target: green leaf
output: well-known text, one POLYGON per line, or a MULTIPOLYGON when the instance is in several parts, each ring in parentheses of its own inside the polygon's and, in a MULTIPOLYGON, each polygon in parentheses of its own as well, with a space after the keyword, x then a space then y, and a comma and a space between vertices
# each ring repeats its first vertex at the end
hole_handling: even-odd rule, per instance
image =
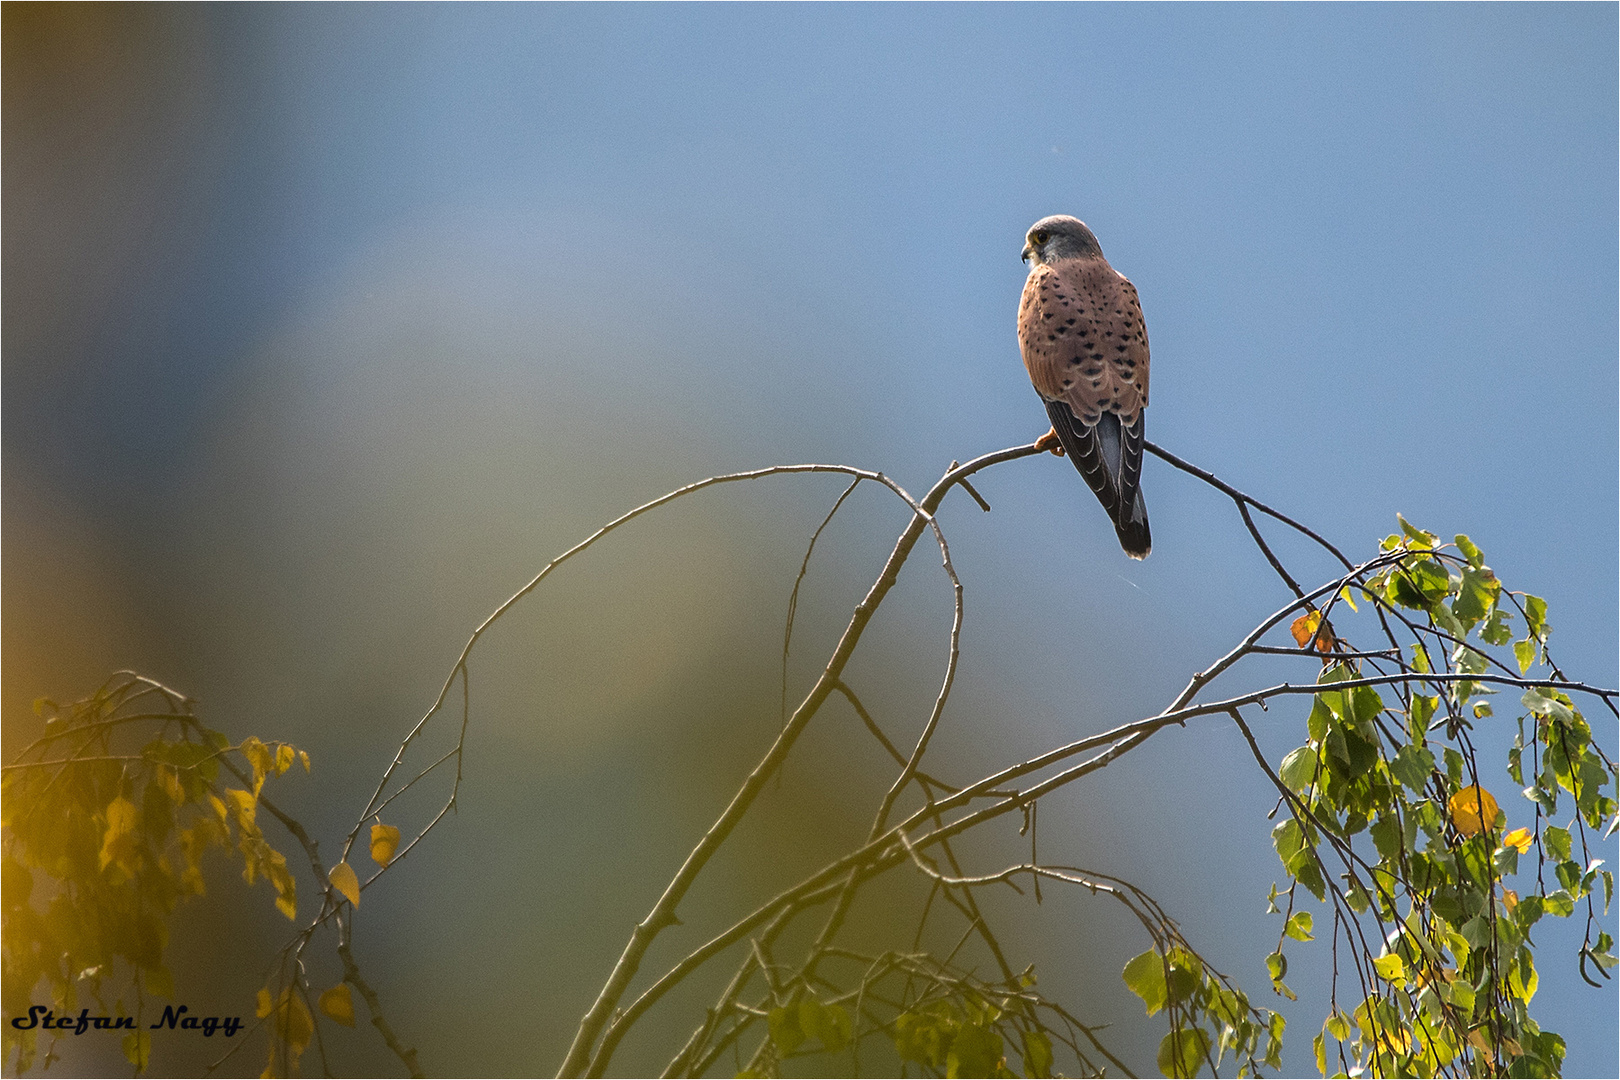
POLYGON ((1150 950, 1135 957, 1126 964, 1123 973, 1123 979, 1129 989, 1144 1001, 1147 1015, 1152 1016, 1162 1009, 1168 1001, 1168 991, 1165 978, 1165 960, 1157 951, 1150 950))
POLYGON ((1538 639, 1543 639, 1551 629, 1545 622, 1547 607, 1545 600, 1537 596, 1525 594, 1525 611, 1527 625, 1531 635, 1538 639))
POLYGON ((1050 1039, 1044 1032, 1038 1031, 1022 1031, 1024 1072, 1027 1077, 1050 1077, 1053 1057, 1050 1039))
POLYGON ((1529 669, 1537 660, 1537 644, 1533 639, 1528 638, 1514 643, 1514 653, 1521 674, 1527 673, 1529 669))
POLYGON ((1316 775, 1318 764, 1317 752, 1310 746, 1302 746, 1290 752, 1282 761, 1279 768, 1279 777, 1286 786, 1296 792, 1303 792, 1309 788, 1316 775))
POLYGON ((993 1027, 977 1025, 965 1025, 955 1033, 946 1060, 946 1076, 951 1077, 986 1077, 995 1075, 1003 1054, 1003 1038, 993 1027))
POLYGON ((1295 864, 1289 868, 1290 874, 1303 885, 1320 901, 1325 900, 1325 884, 1314 856, 1309 852, 1302 852, 1296 859, 1295 864))
POLYGON ((1211 1044, 1210 1038, 1201 1028, 1190 1028, 1168 1033, 1161 1042, 1157 1057, 1158 1068, 1165 1077, 1194 1077, 1206 1063, 1211 1044))
POLYGON ((1571 859, 1572 851, 1572 838, 1569 831, 1557 826, 1548 826, 1543 833, 1543 842, 1550 858, 1561 862, 1571 859))
POLYGON ((1272 829, 1272 837, 1274 845, 1279 857, 1286 867, 1294 857, 1304 846, 1303 833, 1298 821, 1290 816, 1272 829))
POLYGON ((837 1053, 848 1045, 852 1036, 852 1023, 848 1012, 842 1005, 830 1004, 822 1007, 818 1034, 826 1051, 837 1053))
POLYGON ((1384 813, 1371 827, 1370 832, 1376 849, 1383 860, 1394 860, 1402 848, 1402 832, 1400 822, 1392 814, 1384 813))
POLYGON ((1434 770, 1435 762, 1433 754, 1426 747, 1411 745, 1403 745, 1389 764, 1390 772, 1405 786, 1416 794, 1421 794, 1434 770))
POLYGON ((1514 913, 1515 920, 1522 931, 1528 931, 1542 916, 1544 912, 1544 906, 1542 897, 1533 894, 1523 897, 1515 908, 1514 913))
POLYGON ((1515 996, 1528 1005, 1535 995, 1539 982, 1539 977, 1534 967, 1529 949, 1522 949, 1509 976, 1509 986, 1515 996))
POLYGON ((1438 547, 1438 535, 1417 528, 1409 524, 1403 515, 1397 514, 1397 518, 1403 533, 1418 546, 1424 548, 1433 548, 1438 547))
POLYGON ((1323 697, 1319 695, 1314 698, 1312 708, 1307 719, 1308 734, 1313 741, 1320 743, 1330 729, 1334 717, 1323 697))
POLYGON ((1286 975, 1288 967, 1286 955, 1279 950, 1268 955, 1265 960, 1269 975, 1274 982, 1281 981, 1286 975))
POLYGON ((1371 770, 1379 760, 1378 744, 1366 738, 1353 728, 1346 727, 1332 732, 1326 742, 1330 752, 1327 759, 1329 767, 1346 782, 1355 781, 1371 770))
POLYGON ((1355 689, 1351 694, 1354 723, 1363 726, 1370 724, 1384 708, 1381 697, 1375 688, 1368 686, 1362 686, 1355 689))
POLYGON ((1500 585, 1495 576, 1488 568, 1477 569, 1470 567, 1461 576, 1459 593, 1452 606, 1453 615, 1469 624, 1483 618, 1495 608, 1500 585))
POLYGON ((1465 978, 1459 977, 1447 984, 1445 991, 1446 999, 1460 1011, 1465 1018, 1472 1016, 1476 995, 1476 990, 1465 978))
POLYGON ((1498 646, 1504 645, 1512 640, 1513 633, 1508 624, 1512 617, 1509 613, 1498 607, 1491 613, 1490 617, 1480 629, 1480 637, 1491 645, 1498 646))
POLYGON ((1484 948, 1490 942, 1491 932, 1489 924, 1483 916, 1477 915, 1467 921, 1458 929, 1471 948, 1476 949, 1484 948))
POLYGON ((1455 787, 1460 788, 1464 786, 1462 779, 1465 765, 1465 761, 1461 754, 1453 748, 1448 746, 1443 752, 1447 775, 1455 787))
POLYGON ((800 1024, 800 1012, 798 1008, 778 1007, 770 1010, 768 1020, 771 1039, 780 1054, 784 1056, 790 1054, 805 1041, 805 1034, 800 1024))
POLYGON ((1288 920, 1285 929, 1286 936, 1303 942, 1313 940, 1314 936, 1312 932, 1313 924, 1313 916, 1308 912, 1302 911, 1294 913, 1288 920))
POLYGON ((1531 687, 1521 696, 1521 702, 1526 709, 1537 715, 1550 716, 1565 723, 1573 723, 1575 715, 1572 709, 1557 697, 1555 692, 1539 687, 1531 687))
POLYGON ((1171 951, 1169 969, 1166 975, 1166 990, 1169 1001, 1173 1004, 1182 1002, 1192 997, 1202 981, 1202 964, 1196 956, 1184 949, 1178 947, 1171 951))
POLYGON ((813 995, 807 994, 798 1002, 798 1026, 805 1039, 821 1039, 823 1006, 813 995))
POLYGON ((1555 864, 1555 874, 1560 883, 1574 896, 1580 896, 1580 883, 1582 874, 1580 865, 1573 860, 1566 860, 1555 864))
POLYGON ((908 1012, 897 1017, 894 1022, 894 1039, 897 1052, 903 1061, 914 1061, 937 1069, 943 1065, 942 1041, 949 1035, 941 1030, 941 1018, 927 1014, 908 1012))
POLYGON ((1274 1068, 1281 1068, 1280 1056, 1282 1047, 1282 1040, 1286 1025, 1286 1018, 1280 1013, 1272 1012, 1267 1021, 1268 1044, 1265 1055, 1265 1062, 1274 1068))
POLYGON ((1456 534, 1454 540, 1459 550, 1473 567, 1477 569, 1483 567, 1483 555, 1479 548, 1464 534, 1456 534))
POLYGON ((1426 648, 1421 642, 1414 642, 1412 646, 1413 652, 1413 667, 1417 672, 1427 674, 1433 671, 1432 663, 1426 648))

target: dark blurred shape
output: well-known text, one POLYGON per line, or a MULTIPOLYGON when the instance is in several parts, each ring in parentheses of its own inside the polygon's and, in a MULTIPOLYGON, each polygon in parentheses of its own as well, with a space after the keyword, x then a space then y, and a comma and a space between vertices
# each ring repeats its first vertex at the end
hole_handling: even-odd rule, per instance
POLYGON ((195 238, 191 230, 176 228, 194 217, 185 213, 196 192, 209 93, 199 22, 182 5, 7 3, 0 15, 3 56, 5 322, 3 329, 8 393, 36 387, 44 379, 93 378, 142 325, 144 290, 128 288, 129 278, 155 263, 171 260, 195 238))

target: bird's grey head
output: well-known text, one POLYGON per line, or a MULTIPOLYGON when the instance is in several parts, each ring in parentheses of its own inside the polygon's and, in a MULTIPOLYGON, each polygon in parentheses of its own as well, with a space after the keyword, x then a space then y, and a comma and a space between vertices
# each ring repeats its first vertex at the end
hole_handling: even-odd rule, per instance
POLYGON ((1080 220, 1068 215, 1053 215, 1036 222, 1028 231, 1021 258, 1026 262, 1034 261, 1037 266, 1072 258, 1103 255, 1100 246, 1092 231, 1080 220))

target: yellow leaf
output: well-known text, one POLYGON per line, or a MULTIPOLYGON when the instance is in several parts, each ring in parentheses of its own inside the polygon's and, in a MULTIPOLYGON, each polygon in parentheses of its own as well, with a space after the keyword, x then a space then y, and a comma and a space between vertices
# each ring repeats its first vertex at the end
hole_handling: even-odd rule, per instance
POLYGON ((224 801, 210 791, 208 797, 211 806, 221 825, 228 824, 228 810, 224 801))
POLYGON ((294 762, 296 755, 295 748, 288 744, 282 743, 277 745, 276 749, 274 770, 277 775, 282 775, 291 767, 294 762))
POLYGON ((256 797, 262 787, 266 775, 274 766, 273 756, 269 748, 257 737, 248 736, 238 748, 248 760, 251 766, 253 778, 253 792, 256 797))
POLYGON ((275 1067, 276 1048, 273 1040, 280 1040, 285 1048, 289 1074, 296 1071, 298 1059, 309 1044, 314 1034, 314 1021, 302 997, 290 984, 283 991, 272 1008, 268 991, 261 989, 259 993, 259 1016, 271 1016, 268 1026, 272 1037, 271 1068, 275 1067))
POLYGON ((1510 847, 1514 848, 1521 854, 1526 853, 1532 844, 1533 838, 1530 828, 1522 827, 1509 832, 1503 837, 1502 844, 1504 848, 1510 847))
POLYGON ((343 861, 333 867, 329 873, 329 879, 332 885, 352 904, 357 907, 360 901, 360 886, 356 873, 347 862, 343 861))
POLYGON ((380 820, 370 828, 370 853, 373 860, 379 864, 386 867, 393 858, 398 846, 401 831, 396 827, 382 824, 380 820))
POLYGON ((108 805, 106 813, 108 825, 107 829, 108 835, 120 835, 134 832, 139 819, 139 808, 131 801, 119 795, 108 805))
POLYGON ((102 870, 115 863, 133 877, 139 870, 140 844, 135 832, 139 819, 139 810, 133 802, 120 796, 108 805, 106 813, 107 825, 99 858, 99 865, 102 870))
POLYGON ((1393 1028, 1381 1025, 1378 1031, 1377 1044, 1382 1052, 1395 1055, 1405 1055, 1411 1051, 1411 1034, 1403 1028, 1393 1028))
POLYGON ((311 772, 311 765, 309 756, 306 751, 298 751, 299 759, 307 774, 311 772))
POLYGON ((1502 896, 1503 906, 1509 915, 1513 914, 1519 902, 1519 897, 1515 890, 1508 889, 1504 889, 1502 896))
POLYGON ((255 822, 257 799, 255 794, 235 788, 226 790, 238 827, 245 833, 256 835, 258 831, 255 822))
POLYGON ((1403 959, 1397 954, 1388 954, 1373 961, 1374 968, 1378 975, 1386 980, 1398 985, 1405 982, 1406 970, 1403 959))
POLYGON ((122 1049, 127 1060, 134 1066, 136 1075, 140 1074, 148 1068, 151 1039, 149 1031, 137 1031, 124 1036, 122 1040, 122 1049))
POLYGON ((1462 836, 1477 836, 1493 826, 1498 812, 1498 805, 1489 792, 1476 784, 1459 790, 1449 801, 1448 806, 1453 825, 1462 836))
POLYGON ((353 1027, 355 1022, 351 991, 348 983, 341 983, 320 994, 317 1004, 320 1010, 334 1021, 344 1026, 353 1027))
POLYGON ((169 766, 160 766, 156 771, 156 777, 160 785, 171 802, 177 806, 184 804, 186 800, 184 789, 179 779, 177 770, 169 766))
POLYGON ((278 891, 276 907, 291 920, 296 918, 296 879, 288 868, 285 856, 264 843, 260 860, 260 870, 278 891))
POLYGON ((287 1003, 285 1025, 282 1032, 289 1046, 299 1053, 309 1045, 314 1032, 313 1020, 301 996, 292 993, 294 988, 290 987, 283 993, 287 1003))
POLYGON ((175 999, 175 992, 173 976, 167 967, 160 964, 156 967, 144 971, 146 993, 164 997, 172 1001, 175 999))

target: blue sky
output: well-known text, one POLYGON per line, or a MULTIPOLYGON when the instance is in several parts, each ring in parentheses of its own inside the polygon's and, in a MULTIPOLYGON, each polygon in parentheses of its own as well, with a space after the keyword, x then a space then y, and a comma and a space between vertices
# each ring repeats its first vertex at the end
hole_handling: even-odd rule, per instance
MULTIPOLYGON (((1443 534, 1469 532, 1508 584, 1548 597, 1564 669, 1595 683, 1617 683, 1617 15, 1614 5, 332 6, 156 8, 22 33, 7 11, 4 427, 7 711, 41 693, 69 696, 104 668, 151 665, 254 728, 275 725, 358 784, 430 693, 468 629, 535 565, 606 517, 689 478, 777 462, 832 460, 884 470, 917 490, 950 461, 1034 438, 1046 424, 1016 355, 1022 231, 1050 212, 1080 215, 1140 291, 1154 352, 1148 436, 1363 553, 1405 516, 1443 534), (362 734, 333 734, 338 701, 362 734)), ((981 484, 996 513, 957 521, 970 597, 968 699, 1057 740, 1156 710, 1198 665, 1283 601, 1224 504, 1156 462, 1144 474, 1156 553, 1141 566, 1120 557, 1108 523, 1065 461, 1002 469, 981 484)), ((1072 808, 1107 834, 1081 845, 1140 871, 1259 993, 1265 887, 1276 873, 1252 769, 1226 736, 1193 735, 1072 808)), ((1548 955, 1541 994, 1572 1044, 1568 1073, 1605 1073, 1615 1064, 1614 991, 1587 991, 1548 955)), ((513 734, 545 776, 612 776, 620 743, 572 728, 513 734)), ((844 539, 829 538, 828 624, 894 529, 875 504, 844 539)), ((734 561, 675 607, 744 579, 785 587, 778 563, 689 521, 692 544, 734 561)), ((446 977, 464 943, 385 962, 418 1019, 434 1006, 404 987, 446 977)), ((828 492, 793 488, 780 495, 785 566, 828 492)), ((555 1060, 555 1030, 466 1064, 495 1071, 555 1060)), ((517 796, 492 790, 456 818, 470 852, 517 796)), ((480 919, 497 929, 528 901, 514 885, 480 919)), ((575 845, 560 825, 520 881, 575 845)), ((562 931, 528 945, 531 964, 557 964, 562 931)), ((647 633, 646 654, 663 657, 686 632, 647 633)), ((904 611, 938 615, 922 583, 904 611)), ((566 928, 569 896, 541 918, 566 928)), ((591 862, 587 882, 625 872, 591 862)), ((671 650, 659 679, 686 670, 671 650)))

